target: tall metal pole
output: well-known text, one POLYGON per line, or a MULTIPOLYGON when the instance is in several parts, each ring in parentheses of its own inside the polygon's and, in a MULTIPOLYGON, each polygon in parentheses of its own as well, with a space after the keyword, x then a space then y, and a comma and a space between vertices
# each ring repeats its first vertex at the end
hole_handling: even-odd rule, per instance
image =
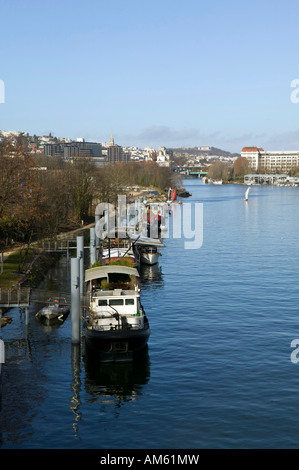
POLYGON ((80 342, 81 331, 80 304, 80 258, 71 258, 71 316, 72 344, 79 344, 80 342))
POLYGON ((0 378, 1 376, 1 364, 4 364, 5 362, 5 345, 3 340, 1 338, 0 341, 0 378))
POLYGON ((90 228, 90 265, 92 266, 96 261, 96 240, 95 227, 91 227, 93 228, 90 228))
MULTIPOLYGON (((5 362, 5 346, 4 342, 1 338, 1 326, 0 327, 0 379, 1 377, 1 364, 4 364, 5 362)), ((2 313, 2 309, 0 309, 0 325, 1 325, 2 313)))
POLYGON ((80 294, 83 295, 84 277, 84 236, 77 236, 77 258, 81 259, 80 260, 80 294))
MULTIPOLYGON (((99 215, 95 215, 95 228, 100 219, 100 216, 99 215)), ((98 236, 96 234, 96 247, 99 247, 100 243, 100 240, 98 236)))

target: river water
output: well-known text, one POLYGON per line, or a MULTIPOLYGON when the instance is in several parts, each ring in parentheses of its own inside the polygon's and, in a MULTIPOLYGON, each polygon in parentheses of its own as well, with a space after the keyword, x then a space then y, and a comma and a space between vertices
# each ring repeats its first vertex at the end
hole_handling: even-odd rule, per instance
MULTIPOLYGON (((186 249, 185 238, 166 237, 159 265, 142 269, 142 302, 150 321, 151 333, 147 350, 136 363, 99 366, 86 360, 83 347, 74 347, 71 343, 71 316, 57 328, 45 328, 34 316, 40 305, 31 304, 29 311, 29 324, 25 320, 25 315, 17 309, 11 311, 12 323, 1 330, 6 346, 6 361, 3 374, 0 419, 0 449, 166 449, 263 448, 299 448, 299 366, 294 339, 299 338, 299 259, 298 244, 299 222, 299 188, 253 186, 247 202, 243 202, 245 187, 241 185, 205 185, 199 180, 185 180, 184 185, 193 196, 184 200, 181 209, 173 208, 169 224, 190 204, 203 203, 203 243, 199 249, 186 249)), ((62 258, 55 268, 48 273, 41 287, 51 289, 69 289, 69 268, 66 258, 62 258)))

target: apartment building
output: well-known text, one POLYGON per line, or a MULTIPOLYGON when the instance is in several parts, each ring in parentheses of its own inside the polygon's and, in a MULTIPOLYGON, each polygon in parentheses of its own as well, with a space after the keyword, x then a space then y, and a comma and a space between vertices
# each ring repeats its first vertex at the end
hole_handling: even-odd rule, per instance
POLYGON ((299 167, 299 151, 265 151, 261 148, 255 147, 244 147, 241 152, 241 156, 247 158, 250 167, 252 171, 261 171, 263 170, 267 172, 282 172, 287 173, 293 169, 299 167))
POLYGON ((86 157, 91 158, 95 161, 97 160, 101 160, 102 154, 102 147, 100 143, 80 141, 68 143, 62 143, 60 142, 55 144, 49 143, 44 145, 44 154, 48 156, 52 156, 61 157, 67 159, 77 159, 86 157))

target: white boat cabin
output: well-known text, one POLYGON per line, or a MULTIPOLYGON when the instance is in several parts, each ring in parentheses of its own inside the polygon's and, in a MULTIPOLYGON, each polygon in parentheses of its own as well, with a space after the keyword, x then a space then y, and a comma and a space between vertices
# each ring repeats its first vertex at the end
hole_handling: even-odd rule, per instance
POLYGON ((102 330, 111 329, 117 329, 125 326, 135 329, 143 328, 144 313, 140 300, 140 290, 137 283, 138 271, 134 268, 116 265, 109 265, 88 269, 86 273, 85 279, 88 284, 89 306, 89 318, 90 328, 102 330))

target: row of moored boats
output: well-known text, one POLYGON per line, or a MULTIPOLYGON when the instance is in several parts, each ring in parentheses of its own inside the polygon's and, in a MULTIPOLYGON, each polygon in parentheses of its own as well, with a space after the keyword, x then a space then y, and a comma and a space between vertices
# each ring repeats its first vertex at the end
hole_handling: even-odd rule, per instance
MULTIPOLYGON (((160 248, 164 246, 161 237, 161 228, 159 225, 158 238, 151 238, 132 230, 126 239, 106 239, 101 242, 97 263, 85 271, 85 277, 86 305, 83 324, 85 337, 86 353, 98 358, 102 361, 109 361, 132 360, 138 352, 146 347, 150 333, 150 327, 148 319, 141 302, 141 286, 139 272, 141 265, 154 265, 158 263, 161 255, 160 248)), ((49 324, 53 321, 63 321, 71 310, 65 298, 50 299, 48 305, 39 311, 36 316, 40 320, 49 324)))

